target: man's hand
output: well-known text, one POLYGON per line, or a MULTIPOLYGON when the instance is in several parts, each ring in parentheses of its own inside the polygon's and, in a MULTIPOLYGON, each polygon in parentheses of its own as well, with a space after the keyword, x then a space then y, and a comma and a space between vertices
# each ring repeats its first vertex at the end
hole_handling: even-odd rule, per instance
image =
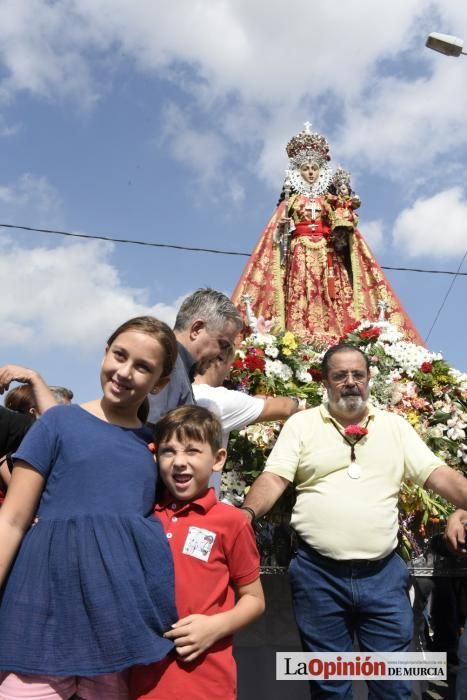
POLYGON ((449 549, 458 556, 467 554, 465 547, 466 529, 465 524, 467 524, 467 511, 459 509, 449 516, 444 533, 444 539, 449 549))
POLYGON ((214 643, 226 635, 222 619, 222 614, 213 616, 198 614, 193 614, 179 620, 172 625, 172 629, 165 633, 163 637, 174 640, 177 654, 181 657, 183 661, 189 662, 193 661, 212 646, 214 643))
POLYGON ((13 380, 21 383, 32 384, 37 380, 39 376, 38 373, 30 369, 10 364, 0 367, 0 394, 9 389, 10 384, 13 380))

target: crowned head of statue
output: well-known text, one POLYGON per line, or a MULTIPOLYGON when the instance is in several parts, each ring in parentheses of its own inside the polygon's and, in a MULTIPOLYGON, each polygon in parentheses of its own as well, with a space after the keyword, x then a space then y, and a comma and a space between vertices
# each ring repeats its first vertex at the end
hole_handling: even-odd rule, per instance
POLYGON ((317 197, 325 193, 329 186, 331 179, 329 145, 325 137, 311 130, 311 124, 306 122, 302 131, 292 137, 286 147, 287 154, 289 158, 289 169, 287 173, 288 182, 295 191, 306 196, 317 197))
POLYGON ((351 196, 353 192, 351 188, 350 179, 350 173, 342 167, 338 167, 333 175, 329 189, 331 193, 336 195, 342 198, 346 198, 351 196))

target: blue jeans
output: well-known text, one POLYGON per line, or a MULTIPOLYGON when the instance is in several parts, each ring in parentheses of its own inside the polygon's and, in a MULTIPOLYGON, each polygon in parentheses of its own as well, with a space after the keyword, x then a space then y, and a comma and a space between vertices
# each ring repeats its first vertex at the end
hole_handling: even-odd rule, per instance
MULTIPOLYGON (((408 594, 409 573, 402 559, 395 553, 378 562, 341 562, 323 557, 310 548, 304 546, 299 548, 289 567, 289 572, 295 617, 300 633, 304 650, 320 652, 351 652, 356 634, 361 651, 407 651, 413 635, 413 616, 408 594)), ((368 680, 368 700, 409 700, 411 696, 411 683, 407 681, 384 681, 368 680)), ((339 681, 314 680, 310 682, 312 699, 321 700, 331 698, 352 699, 352 682, 347 680, 339 681)))

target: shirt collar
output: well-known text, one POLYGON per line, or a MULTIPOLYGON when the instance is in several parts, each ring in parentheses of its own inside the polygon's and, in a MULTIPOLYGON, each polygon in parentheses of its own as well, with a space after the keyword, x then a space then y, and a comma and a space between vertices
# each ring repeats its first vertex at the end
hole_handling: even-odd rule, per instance
POLYGON ((167 491, 161 503, 155 505, 154 511, 157 512, 168 511, 179 514, 186 512, 193 509, 205 514, 217 503, 217 499, 215 489, 211 487, 202 495, 193 501, 185 502, 181 502, 174 499, 167 491))
POLYGON ((179 356, 182 361, 186 371, 189 377, 191 382, 193 381, 196 373, 196 362, 191 354, 184 345, 177 341, 179 356))
MULTIPOLYGON (((326 402, 320 405, 319 407, 322 419, 326 422, 336 422, 336 420, 329 412, 329 404, 326 402)), ((369 402, 367 404, 367 413, 364 420, 368 419, 373 420, 376 414, 374 406, 369 402)))

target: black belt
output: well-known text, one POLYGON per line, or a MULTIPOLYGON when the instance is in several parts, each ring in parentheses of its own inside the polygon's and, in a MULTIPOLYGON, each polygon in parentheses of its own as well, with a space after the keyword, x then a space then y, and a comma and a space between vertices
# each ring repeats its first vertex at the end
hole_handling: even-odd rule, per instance
POLYGON ((395 550, 381 559, 359 559, 339 560, 328 557, 320 553, 298 535, 296 535, 297 541, 297 550, 309 558, 329 567, 338 568, 349 568, 365 570, 377 569, 389 561, 395 555, 395 550))

